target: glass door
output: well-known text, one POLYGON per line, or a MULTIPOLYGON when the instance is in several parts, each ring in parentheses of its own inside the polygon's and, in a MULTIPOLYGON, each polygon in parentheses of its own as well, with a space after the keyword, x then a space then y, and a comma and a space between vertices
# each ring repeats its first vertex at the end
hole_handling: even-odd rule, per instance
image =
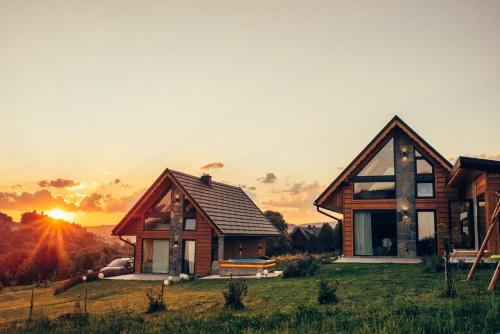
POLYGON ((142 272, 147 273, 168 273, 169 269, 169 240, 163 239, 143 239, 142 264, 142 272))
POLYGON ((195 256, 196 242, 192 240, 185 240, 183 244, 183 273, 190 274, 194 274, 195 272, 195 256))
POLYGON ((450 224, 449 228, 452 238, 453 247, 457 249, 475 249, 475 241, 474 224, 472 212, 472 201, 450 201, 450 224))

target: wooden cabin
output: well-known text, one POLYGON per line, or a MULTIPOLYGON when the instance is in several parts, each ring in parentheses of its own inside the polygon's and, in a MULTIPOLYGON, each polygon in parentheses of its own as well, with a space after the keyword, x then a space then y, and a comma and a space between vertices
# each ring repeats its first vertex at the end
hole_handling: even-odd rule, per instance
POLYGON ((213 181, 209 175, 198 177, 175 171, 166 169, 112 231, 114 236, 135 236, 135 272, 140 273, 167 273, 171 275, 178 275, 182 273, 199 276, 209 275, 219 260, 243 258, 258 258, 265 255, 265 237, 280 236, 279 232, 241 188, 213 181))
MULTIPOLYGON (((323 192, 314 203, 319 211, 333 218, 340 215, 331 215, 328 211, 340 214, 342 227, 342 251, 344 256, 381 256, 414 257, 443 253, 442 236, 448 234, 451 238, 455 252, 474 255, 481 246, 485 234, 492 222, 490 218, 497 203, 496 191, 500 190, 500 161, 460 157, 453 165, 396 115, 323 192)), ((500 252, 498 224, 488 243, 487 251, 491 254, 500 252)))

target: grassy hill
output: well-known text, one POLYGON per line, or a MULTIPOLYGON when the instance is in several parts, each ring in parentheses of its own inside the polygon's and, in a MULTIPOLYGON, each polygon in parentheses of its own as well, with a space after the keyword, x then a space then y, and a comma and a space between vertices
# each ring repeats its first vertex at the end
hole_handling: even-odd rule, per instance
MULTIPOLYGON (((261 332, 315 333, 322 332, 361 333, 369 332, 404 333, 491 333, 500 331, 500 298, 495 294, 484 292, 493 270, 479 270, 473 282, 465 284, 466 270, 461 270, 453 273, 459 296, 454 299, 440 297, 443 280, 443 273, 424 273, 421 265, 396 265, 334 264, 322 265, 319 275, 304 278, 247 280, 249 292, 244 301, 246 307, 243 311, 232 312, 223 310, 223 295, 227 281, 217 280, 198 280, 166 287, 165 295, 168 311, 151 315, 144 315, 147 304, 146 291, 160 291, 160 282, 140 282, 105 280, 88 284, 90 320, 88 324, 76 324, 70 321, 54 320, 63 313, 72 312, 76 301, 84 292, 82 285, 77 286, 58 296, 53 296, 53 286, 35 289, 35 313, 38 318, 42 313, 52 320, 39 322, 35 329, 23 328, 24 333, 35 332, 75 333, 86 332, 133 333, 137 332, 150 333, 166 332, 185 333, 216 332, 220 333, 261 332), (317 306, 316 301, 320 276, 339 281, 338 295, 340 302, 331 306, 317 306)), ((6 332, 17 332, 14 321, 21 327, 28 315, 30 292, 28 287, 16 287, 13 292, 7 287, 0 295, 0 322, 6 332)))

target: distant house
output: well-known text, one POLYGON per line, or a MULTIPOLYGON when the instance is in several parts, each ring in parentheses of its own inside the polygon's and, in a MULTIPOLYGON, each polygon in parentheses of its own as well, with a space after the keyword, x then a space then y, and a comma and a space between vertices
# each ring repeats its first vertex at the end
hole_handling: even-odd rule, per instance
POLYGON ((333 229, 335 227, 335 223, 326 222, 324 223, 318 223, 306 225, 301 225, 294 227, 293 231, 291 232, 290 236, 292 243, 293 250, 306 251, 306 247, 309 240, 313 235, 319 238, 320 230, 324 224, 330 224, 333 229))
POLYGON ((112 231, 113 236, 136 236, 135 259, 136 272, 149 273, 168 273, 172 275, 183 273, 201 276, 211 273, 212 262, 226 259, 245 258, 257 258, 265 255, 265 237, 280 236, 281 234, 241 188, 213 181, 209 175, 198 177, 175 171, 166 169, 112 231))
MULTIPOLYGON (((385 256, 412 257, 434 254, 443 254, 443 240, 438 230, 450 236, 456 252, 473 253, 480 247, 492 222, 491 218, 498 200, 496 194, 500 189, 500 161, 459 157, 453 165, 396 115, 323 192, 314 203, 319 211, 331 217, 327 210, 342 214, 341 222, 343 254, 347 256, 385 256)), ((486 247, 489 254, 500 252, 499 228, 496 224, 486 247)))

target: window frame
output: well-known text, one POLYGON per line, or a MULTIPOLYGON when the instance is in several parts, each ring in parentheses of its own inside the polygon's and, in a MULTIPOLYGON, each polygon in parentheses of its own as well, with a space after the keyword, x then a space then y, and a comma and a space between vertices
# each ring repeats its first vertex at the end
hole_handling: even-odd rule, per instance
POLYGON ((183 218, 183 225, 182 227, 183 231, 191 231, 189 232, 196 231, 197 229, 198 223, 197 219, 196 214, 194 215, 189 215, 186 217, 185 215, 183 218), (190 220, 194 220, 194 229, 186 229, 186 223, 188 219, 190 220))
POLYGON ((435 183, 436 181, 435 172, 436 172, 434 164, 433 164, 414 146, 414 164, 415 186, 415 199, 436 199, 436 187, 435 183), (418 184, 422 183, 428 183, 432 184, 432 196, 418 196, 418 184), (430 165, 432 169, 432 173, 425 173, 419 174, 417 171, 417 160, 424 160, 430 165), (416 155, 418 151, 419 156, 416 155))
POLYGON ((357 172, 356 176, 352 177, 352 201, 375 201, 392 200, 396 199, 396 193, 393 198, 383 198, 365 199, 355 198, 355 183, 365 183, 388 182, 394 182, 394 191, 396 191, 397 184, 396 177, 396 155, 395 142, 394 137, 390 137, 387 141, 385 141, 379 150, 373 154, 370 158, 366 163, 362 165, 357 172), (357 176, 371 160, 375 158, 380 151, 391 141, 393 145, 393 157, 394 175, 363 176, 357 176))
POLYGON ((433 255, 437 255, 439 251, 438 240, 438 233, 437 224, 438 226, 437 219, 437 210, 435 209, 416 209, 415 211, 416 223, 416 238, 417 246, 416 253, 417 251, 417 256, 422 256, 418 254, 418 250, 419 232, 419 220, 418 213, 421 212, 432 212, 434 217, 434 232, 435 246, 435 250, 434 248, 435 254, 433 255))

